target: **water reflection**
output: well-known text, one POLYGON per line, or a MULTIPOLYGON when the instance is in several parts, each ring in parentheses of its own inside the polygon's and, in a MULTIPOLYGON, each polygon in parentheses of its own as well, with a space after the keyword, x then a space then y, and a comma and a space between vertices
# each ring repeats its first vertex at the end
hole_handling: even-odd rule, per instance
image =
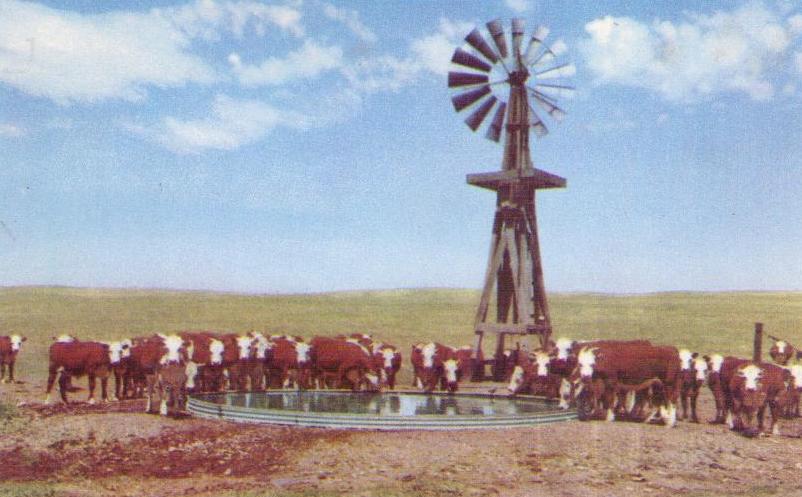
POLYGON ((485 416, 526 414, 540 413, 553 410, 547 403, 534 399, 428 395, 423 394, 379 393, 356 393, 313 391, 293 391, 289 392, 234 393, 218 396, 210 396, 204 400, 220 404, 244 407, 287 411, 342 414, 347 413, 379 416, 454 415, 485 416))

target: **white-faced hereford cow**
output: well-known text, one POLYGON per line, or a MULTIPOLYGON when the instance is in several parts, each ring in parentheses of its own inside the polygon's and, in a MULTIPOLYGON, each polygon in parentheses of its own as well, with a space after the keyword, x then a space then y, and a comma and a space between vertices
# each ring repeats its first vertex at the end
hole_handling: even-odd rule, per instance
POLYGON ((22 342, 26 341, 26 337, 16 334, 9 336, 0 336, 0 380, 3 383, 14 382, 14 370, 16 358, 21 346, 22 342), (6 376, 6 369, 9 371, 6 376))
POLYGON ((683 420, 688 419, 688 411, 690 405, 690 420, 695 423, 699 422, 697 414, 697 402, 698 396, 707 376, 708 368, 708 364, 705 359, 686 349, 679 350, 680 368, 680 398, 682 409, 679 418, 683 420))
POLYGON ((384 383, 392 390, 395 386, 396 376, 401 367, 402 361, 402 356, 400 352, 395 346, 383 343, 377 343, 373 345, 373 352, 374 360, 382 373, 384 383))
POLYGON ((451 347, 437 343, 431 342, 421 346, 420 353, 421 367, 419 374, 424 392, 432 392, 440 383, 440 388, 450 393, 456 392, 458 388, 458 382, 460 374, 459 367, 459 362, 456 350, 451 347))
POLYGON ((296 339, 278 338, 271 338, 272 346, 268 355, 266 364, 269 387, 274 388, 288 388, 293 384, 300 389, 307 389, 311 386, 313 362, 311 355, 313 345, 296 339))
POLYGON ((78 377, 86 375, 88 379, 89 394, 88 401, 91 405, 95 402, 94 393, 97 378, 101 379, 101 396, 103 401, 107 401, 107 384, 111 368, 111 364, 108 346, 104 343, 89 341, 80 341, 70 337, 62 336, 49 347, 49 366, 46 393, 46 403, 50 403, 50 396, 57 374, 59 374, 59 390, 62 401, 67 404, 67 392, 71 385, 70 381, 73 376, 78 377))
POLYGON ((768 433, 779 434, 777 422, 782 406, 786 403, 787 387, 786 383, 790 375, 789 371, 774 364, 748 362, 737 367, 729 382, 729 386, 732 402, 731 412, 728 418, 730 428, 750 435, 764 432, 764 419, 766 407, 770 408, 772 419, 768 433), (750 427, 756 414, 757 420, 757 428, 750 427))
POLYGON ((792 358, 796 356, 797 352, 794 346, 783 340, 775 340, 769 352, 769 354, 773 362, 782 366, 786 366, 792 358))
POLYGON ((178 333, 182 338, 192 344, 191 348, 190 361, 187 368, 188 380, 187 388, 191 391, 204 392, 218 392, 224 387, 224 355, 225 346, 219 335, 215 333, 206 331, 185 331, 178 333))
MULTIPOLYGON (((615 345, 600 345, 582 348, 577 357, 578 371, 583 388, 584 400, 589 400, 594 407, 599 404, 597 396, 601 394, 601 404, 607 414, 609 422, 615 419, 615 406, 619 393, 629 390, 639 390, 648 389, 653 391, 658 401, 661 416, 669 428, 676 424, 676 406, 678 394, 680 361, 678 351, 675 347, 619 343, 615 345)), ((646 419, 652 419, 653 414, 646 419)))

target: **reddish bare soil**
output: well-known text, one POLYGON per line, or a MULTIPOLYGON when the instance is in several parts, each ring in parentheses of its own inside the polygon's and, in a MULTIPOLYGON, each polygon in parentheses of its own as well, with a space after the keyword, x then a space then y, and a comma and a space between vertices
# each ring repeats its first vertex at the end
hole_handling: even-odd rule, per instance
MULTIPOLYGON (((674 429, 638 423, 570 422, 523 429, 452 432, 354 432, 232 424, 189 418, 166 418, 145 414, 143 401, 117 402, 90 406, 83 403, 43 406, 34 402, 42 399, 42 385, 0 385, 3 402, 22 403, 17 417, 0 432, 0 482, 48 481, 68 496, 202 496, 249 490, 325 491, 345 495, 379 495, 391 492, 408 495, 599 496, 632 495, 802 495, 802 420, 782 420, 780 436, 749 439, 728 431, 723 425, 681 423, 674 429)), ((706 391, 701 399, 700 414, 703 419, 713 416, 712 400, 706 391)), ((84 399, 86 392, 77 392, 71 398, 84 399)))

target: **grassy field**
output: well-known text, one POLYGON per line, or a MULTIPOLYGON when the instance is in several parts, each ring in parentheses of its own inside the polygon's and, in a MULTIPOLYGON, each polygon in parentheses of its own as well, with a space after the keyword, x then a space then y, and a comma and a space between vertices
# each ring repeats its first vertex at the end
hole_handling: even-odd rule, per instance
MULTIPOLYGON (((479 297, 478 291, 445 289, 362 291, 299 295, 250 295, 198 292, 30 287, 0 288, 0 334, 20 333, 28 337, 18 361, 18 378, 29 381, 43 381, 46 376, 47 352, 52 337, 62 333, 71 333, 83 339, 111 339, 190 329, 203 329, 242 332, 253 330, 310 336, 357 332, 366 332, 401 347, 406 356, 412 343, 435 340, 454 345, 471 344, 473 317, 479 297)), ((554 294, 550 298, 555 336, 566 336, 577 339, 602 338, 646 338, 655 342, 689 348, 703 353, 717 352, 747 356, 751 354, 754 321, 764 322, 766 334, 778 335, 802 346, 802 293, 678 293, 640 295, 554 294)), ((491 352, 494 343, 492 336, 485 349, 491 352)), ((402 382, 408 381, 406 374, 402 374, 402 382)))

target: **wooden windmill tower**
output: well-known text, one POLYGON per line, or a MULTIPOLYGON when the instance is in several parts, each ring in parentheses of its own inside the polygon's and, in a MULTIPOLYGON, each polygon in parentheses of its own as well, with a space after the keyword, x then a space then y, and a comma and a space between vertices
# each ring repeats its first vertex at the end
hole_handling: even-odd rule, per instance
MULTIPOLYGON (((476 313, 474 358, 482 357, 483 336, 488 333, 497 335, 497 346, 492 363, 494 379, 499 380, 503 374, 505 336, 510 335, 538 335, 541 345, 547 344, 552 330, 540 254, 534 193, 540 189, 565 187, 566 179, 532 167, 529 143, 530 130, 539 138, 549 131, 530 103, 530 99, 554 120, 561 121, 565 113, 557 104, 555 97, 572 92, 573 88, 553 78, 564 78, 575 73, 574 65, 557 63, 557 57, 565 50, 565 45, 559 41, 550 47, 543 43, 549 29, 537 27, 523 52, 524 24, 523 19, 512 19, 511 53, 500 19, 487 23, 487 28, 496 48, 490 46, 477 28, 465 37, 467 45, 455 51, 451 62, 479 72, 449 72, 448 87, 460 89, 451 99, 457 112, 476 105, 464 122, 475 132, 492 110, 496 109, 486 133, 486 137, 498 143, 504 130, 504 152, 501 171, 467 175, 467 183, 495 191, 497 196, 488 263, 480 302, 476 313)), ((484 362, 477 361, 474 380, 484 377, 484 362)))

